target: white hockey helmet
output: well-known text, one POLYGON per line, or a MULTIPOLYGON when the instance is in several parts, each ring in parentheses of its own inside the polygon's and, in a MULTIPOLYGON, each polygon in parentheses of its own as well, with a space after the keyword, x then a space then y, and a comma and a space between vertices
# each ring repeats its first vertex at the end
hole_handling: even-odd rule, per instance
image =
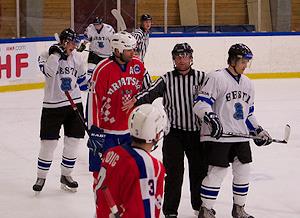
POLYGON ((114 53, 115 49, 118 49, 120 53, 123 53, 124 49, 125 50, 135 49, 136 45, 136 39, 129 33, 125 31, 121 31, 119 32, 114 34, 110 39, 110 43, 114 53))
POLYGON ((164 110, 160 109, 155 106, 151 104, 144 104, 135 108, 130 114, 128 122, 128 126, 130 131, 130 135, 136 138, 140 139, 145 140, 146 143, 156 143, 163 137, 164 133, 167 129, 168 125, 168 121, 167 116, 164 110))

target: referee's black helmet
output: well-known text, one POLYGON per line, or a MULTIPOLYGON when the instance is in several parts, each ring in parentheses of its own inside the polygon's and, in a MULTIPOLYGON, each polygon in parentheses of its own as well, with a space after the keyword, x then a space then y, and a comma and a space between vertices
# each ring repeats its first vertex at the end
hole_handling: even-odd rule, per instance
POLYGON ((193 50, 189 44, 187 43, 180 43, 175 45, 172 51, 172 57, 174 60, 175 56, 181 55, 179 54, 183 54, 190 55, 192 58, 193 50))

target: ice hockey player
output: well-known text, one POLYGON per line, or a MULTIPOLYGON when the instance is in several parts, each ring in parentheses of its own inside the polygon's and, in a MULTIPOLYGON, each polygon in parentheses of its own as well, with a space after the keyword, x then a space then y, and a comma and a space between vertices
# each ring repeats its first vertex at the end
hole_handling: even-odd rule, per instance
POLYGON ((91 89, 88 96, 88 125, 91 130, 92 137, 88 142, 88 146, 90 149, 90 165, 89 170, 93 172, 96 178, 100 167, 100 159, 99 154, 110 148, 120 144, 130 143, 131 139, 129 134, 128 123, 129 114, 121 110, 122 106, 126 102, 143 89, 150 86, 151 79, 143 64, 138 58, 134 57, 134 51, 136 44, 135 38, 127 32, 123 31, 114 34, 111 38, 111 44, 113 51, 113 56, 101 62, 95 69, 91 83, 91 89))
POLYGON ((33 191, 40 192, 45 184, 46 177, 52 163, 54 150, 56 149, 60 135, 61 126, 64 126, 64 147, 62 155, 61 168, 61 174, 60 181, 63 188, 73 191, 77 191, 78 183, 72 179, 71 175, 76 161, 78 147, 80 143, 80 138, 84 138, 84 127, 73 110, 64 92, 68 91, 73 100, 76 104, 81 114, 83 114, 80 89, 85 90, 87 89, 86 71, 82 57, 76 50, 79 40, 74 30, 67 28, 60 33, 59 38, 60 42, 56 44, 51 45, 48 51, 41 54, 38 59, 40 69, 45 77, 45 84, 43 104, 40 126, 40 149, 38 157, 37 170, 37 180, 33 187, 33 191))
POLYGON ((95 186, 97 213, 97 218, 103 218, 112 217, 109 205, 107 197, 102 188, 108 187, 115 205, 118 209, 118 214, 123 218, 143 217, 154 218, 159 218, 163 191, 163 183, 165 172, 163 164, 149 153, 163 136, 167 126, 167 117, 165 112, 150 104, 145 104, 135 108, 129 116, 128 124, 132 141, 131 145, 127 145, 117 146, 110 149, 104 154, 100 172, 95 186))
POLYGON ((272 140, 268 132, 259 125, 254 115, 254 88, 250 79, 243 74, 253 56, 251 51, 245 44, 233 44, 228 51, 228 66, 227 68, 210 73, 197 99, 198 101, 194 107, 194 111, 203 122, 201 137, 200 141, 204 141, 207 149, 207 155, 209 167, 208 174, 203 180, 200 192, 201 194, 202 204, 198 218, 215 218, 215 213, 213 207, 218 195, 223 180, 231 163, 232 167, 233 179, 232 187, 233 191, 233 200, 232 217, 237 218, 252 218, 254 217, 245 212, 245 205, 249 187, 250 164, 252 161, 252 156, 248 138, 230 137, 226 136, 226 132, 234 132, 246 134, 250 133, 261 138, 253 140, 257 146, 262 146, 270 144, 272 140))
POLYGON ((93 23, 88 26, 85 31, 84 36, 84 41, 81 45, 79 49, 79 51, 83 51, 86 47, 86 43, 90 43, 89 47, 88 64, 88 75, 90 78, 92 74, 94 69, 98 63, 102 60, 111 56, 112 54, 112 49, 109 40, 110 38, 115 32, 112 26, 103 22, 103 19, 99 18, 100 17, 95 17, 93 23))

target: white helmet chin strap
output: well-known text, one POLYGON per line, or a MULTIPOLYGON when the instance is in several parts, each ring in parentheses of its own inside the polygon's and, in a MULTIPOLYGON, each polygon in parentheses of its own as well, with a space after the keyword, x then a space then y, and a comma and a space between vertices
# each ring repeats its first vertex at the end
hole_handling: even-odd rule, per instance
POLYGON ((157 133, 157 137, 156 138, 158 139, 154 139, 153 142, 153 146, 151 150, 151 152, 155 150, 156 150, 156 149, 158 146, 158 142, 162 139, 164 135, 164 131, 163 130, 159 133, 157 133))

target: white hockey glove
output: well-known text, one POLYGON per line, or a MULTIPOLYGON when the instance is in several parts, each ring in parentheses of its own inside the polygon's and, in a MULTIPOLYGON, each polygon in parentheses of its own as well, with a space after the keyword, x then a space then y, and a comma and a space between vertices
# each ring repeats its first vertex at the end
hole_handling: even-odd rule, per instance
POLYGON ((207 124, 211 127, 211 137, 218 139, 222 136, 223 132, 223 128, 221 123, 217 115, 213 112, 208 112, 210 113, 205 113, 203 120, 207 124))

